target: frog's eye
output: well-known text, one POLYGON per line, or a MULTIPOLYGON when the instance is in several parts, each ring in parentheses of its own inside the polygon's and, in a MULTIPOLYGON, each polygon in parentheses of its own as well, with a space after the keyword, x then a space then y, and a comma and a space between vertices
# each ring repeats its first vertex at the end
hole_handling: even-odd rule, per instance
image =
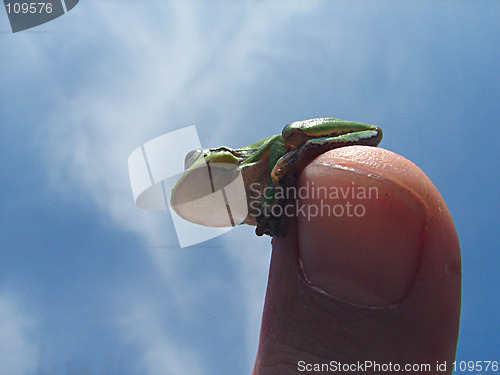
POLYGON ((187 153, 185 157, 185 170, 189 169, 200 157, 203 153, 203 150, 201 149, 195 149, 197 150, 193 150, 187 153))

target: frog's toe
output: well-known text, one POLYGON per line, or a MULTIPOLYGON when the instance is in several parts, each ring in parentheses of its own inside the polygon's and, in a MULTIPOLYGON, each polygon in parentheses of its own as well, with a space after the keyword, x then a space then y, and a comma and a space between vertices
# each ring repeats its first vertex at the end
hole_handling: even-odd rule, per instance
POLYGON ((256 235, 259 236, 259 237, 264 235, 265 233, 265 231, 263 227, 259 225, 258 225, 255 230, 256 235))
POLYGON ((270 234, 269 230, 270 224, 269 226, 270 217, 265 215, 262 215, 257 218, 258 223, 255 231, 257 236, 261 236, 265 234, 272 236, 272 234, 270 234))
POLYGON ((257 220, 258 224, 256 229, 256 233, 259 237, 265 234, 273 237, 284 237, 286 234, 286 226, 284 221, 282 218, 271 216, 265 215, 261 215, 257 220))

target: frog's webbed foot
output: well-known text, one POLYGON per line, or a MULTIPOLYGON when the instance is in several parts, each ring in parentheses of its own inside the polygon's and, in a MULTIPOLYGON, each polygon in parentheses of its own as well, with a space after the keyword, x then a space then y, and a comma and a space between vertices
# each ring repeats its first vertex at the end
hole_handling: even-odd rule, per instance
POLYGON ((271 211, 264 208, 263 212, 257 218, 257 224, 256 233, 259 237, 265 234, 274 237, 284 237, 286 234, 286 229, 285 220, 283 216, 278 217, 273 215, 271 211))

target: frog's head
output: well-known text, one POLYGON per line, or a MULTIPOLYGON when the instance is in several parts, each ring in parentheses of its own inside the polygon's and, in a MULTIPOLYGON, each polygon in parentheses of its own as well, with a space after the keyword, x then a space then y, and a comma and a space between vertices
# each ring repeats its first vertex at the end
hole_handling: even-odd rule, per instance
MULTIPOLYGON (((222 227, 230 225, 232 221, 228 221, 228 213, 226 205, 218 200, 219 196, 218 192, 223 189, 233 191, 235 187, 228 187, 241 175, 239 159, 232 154, 229 149, 222 147, 218 149, 199 149, 191 151, 185 156, 185 171, 173 189, 170 204, 179 216, 193 223, 214 227, 222 227)), ((241 181, 242 191, 242 200, 245 204, 244 209, 232 208, 233 222, 241 223, 245 218, 247 214, 245 192, 242 179, 241 181)))

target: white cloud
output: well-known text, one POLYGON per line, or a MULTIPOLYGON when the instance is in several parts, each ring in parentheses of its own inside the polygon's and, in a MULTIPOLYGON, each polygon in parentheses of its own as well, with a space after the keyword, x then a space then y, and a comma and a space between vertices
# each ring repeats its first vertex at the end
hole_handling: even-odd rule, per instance
POLYGON ((120 320, 121 328, 124 333, 124 340, 127 342, 132 342, 142 349, 142 362, 138 371, 145 370, 148 375, 161 375, 166 374, 177 375, 194 374, 192 375, 205 374, 203 367, 198 355, 189 349, 180 345, 173 340, 169 335, 168 328, 161 324, 162 318, 155 313, 155 306, 142 303, 131 308, 120 320))
MULTIPOLYGON (((65 98, 58 96, 53 113, 37 136, 43 146, 55 188, 73 196, 83 194, 97 205, 118 224, 141 235, 153 246, 165 244, 165 217, 138 210, 133 204, 128 178, 127 159, 131 151, 146 141, 166 132, 189 124, 197 115, 189 117, 193 113, 202 113, 205 106, 212 106, 221 120, 220 125, 210 127, 215 138, 229 127, 228 123, 237 115, 234 108, 229 116, 226 105, 241 85, 250 81, 266 65, 254 56, 271 49, 272 32, 309 8, 299 2, 283 8, 279 2, 264 3, 253 8, 247 4, 241 26, 229 40, 223 40, 218 30, 227 30, 232 22, 230 14, 222 14, 212 23, 217 24, 217 29, 209 30, 198 27, 204 22, 203 6, 196 2, 175 2, 166 7, 152 2, 148 6, 153 16, 143 11, 137 12, 136 6, 117 8, 110 3, 91 3, 90 10, 73 27, 78 28, 87 23, 86 28, 99 30, 101 40, 109 42, 92 59, 94 64, 85 72, 90 76, 65 98), (91 14, 113 14, 112 18, 94 18, 91 14), (163 31, 164 23, 171 20, 174 24, 163 31), (173 108, 182 108, 177 113, 173 108), (225 90, 217 90, 222 85, 225 90)), ((82 50, 89 49, 95 44, 94 33, 83 31, 83 40, 75 40, 73 45, 79 45, 82 50)), ((166 273, 174 272, 173 268, 164 264, 166 273)), ((167 244, 176 244, 172 237, 167 244)))
POLYGON ((0 374, 17 375, 21 375, 30 373, 34 371, 37 365, 37 348, 35 342, 29 336, 33 334, 34 324, 34 320, 28 316, 17 299, 11 293, 1 292, 0 295, 0 374))
MULTIPOLYGON (((149 2, 147 9, 140 3, 127 3, 127 7, 117 6, 118 2, 82 3, 68 18, 66 27, 80 31, 71 33, 71 44, 66 43, 67 34, 56 35, 51 40, 52 45, 60 45, 56 61, 48 54, 54 47, 33 45, 42 60, 59 65, 58 71, 65 72, 49 90, 54 93, 68 93, 54 97, 52 113, 36 137, 42 146, 54 188, 70 199, 89 200, 103 212, 103 221, 110 217, 116 225, 139 234, 151 248, 149 254, 161 274, 172 297, 172 307, 182 312, 190 306, 190 288, 196 288, 200 294, 211 285, 194 285, 185 279, 186 271, 182 266, 183 252, 166 252, 154 246, 175 245, 176 241, 172 228, 166 228, 165 214, 142 211, 134 206, 128 179, 127 158, 132 150, 154 137, 201 119, 208 113, 219 125, 210 127, 213 139, 206 139, 201 142, 216 142, 219 134, 238 134, 238 129, 231 125, 237 118, 245 116, 245 103, 240 94, 266 69, 268 62, 261 56, 285 53, 273 36, 276 32, 318 4, 294 2, 285 7, 279 2, 262 2, 255 6, 250 2, 235 5, 223 4, 230 9, 209 13, 203 3, 191 2, 149 2), (71 77, 71 63, 74 58, 87 65, 86 69, 75 69, 81 76, 71 77)), ((169 373, 173 374, 202 373, 202 364, 196 362, 197 354, 175 342, 168 331, 157 325, 154 315, 138 307, 126 320, 131 324, 125 329, 127 337, 142 343, 144 360, 149 374, 169 373), (143 332, 155 332, 153 339, 143 332), (195 366, 186 371, 186 362, 195 366)), ((255 239, 252 232, 250 240, 227 253, 233 258, 244 292, 242 298, 247 312, 249 361, 255 356, 266 277, 269 252, 268 241, 255 239), (255 247, 265 248, 256 254, 255 247)), ((133 307, 137 301, 128 301, 133 307)))

